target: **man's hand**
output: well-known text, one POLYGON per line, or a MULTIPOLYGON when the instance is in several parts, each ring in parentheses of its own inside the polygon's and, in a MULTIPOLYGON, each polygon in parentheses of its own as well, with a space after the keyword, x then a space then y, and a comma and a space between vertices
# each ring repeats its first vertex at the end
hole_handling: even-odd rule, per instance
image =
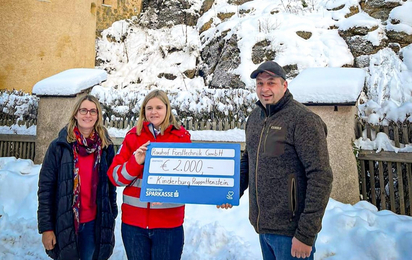
POLYGON ((300 258, 306 258, 310 256, 312 249, 312 247, 305 244, 300 241, 294 237, 293 237, 292 241, 291 254, 293 257, 300 258))
POLYGON ((217 208, 228 209, 232 208, 233 206, 231 204, 227 203, 226 204, 218 205, 216 205, 217 208))
POLYGON ((55 246, 56 242, 56 238, 54 232, 52 231, 46 231, 42 233, 42 242, 46 250, 52 250, 55 246))

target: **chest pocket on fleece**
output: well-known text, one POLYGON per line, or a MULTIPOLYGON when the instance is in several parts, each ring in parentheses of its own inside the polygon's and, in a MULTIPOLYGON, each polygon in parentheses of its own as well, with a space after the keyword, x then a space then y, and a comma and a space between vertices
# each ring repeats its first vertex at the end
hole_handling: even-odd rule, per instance
POLYGON ((286 131, 286 127, 282 126, 270 125, 267 130, 267 133, 264 142, 264 148, 265 146, 264 154, 267 156, 271 156, 276 157, 282 155, 284 152, 285 147, 286 131))

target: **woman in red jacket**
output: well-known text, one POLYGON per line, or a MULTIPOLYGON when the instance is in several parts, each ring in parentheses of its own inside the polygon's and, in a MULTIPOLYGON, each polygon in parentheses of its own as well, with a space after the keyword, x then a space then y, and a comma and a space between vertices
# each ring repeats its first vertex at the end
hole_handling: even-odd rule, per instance
POLYGON ((113 184, 117 186, 126 186, 123 192, 122 217, 122 237, 128 260, 140 259, 157 260, 180 259, 183 250, 184 234, 183 228, 184 204, 160 203, 149 203, 140 201, 140 194, 146 151, 150 142, 190 142, 190 133, 178 124, 171 111, 170 102, 165 92, 160 90, 155 90, 146 95, 141 108, 139 119, 136 126, 127 133, 122 144, 109 169, 108 175, 113 184))

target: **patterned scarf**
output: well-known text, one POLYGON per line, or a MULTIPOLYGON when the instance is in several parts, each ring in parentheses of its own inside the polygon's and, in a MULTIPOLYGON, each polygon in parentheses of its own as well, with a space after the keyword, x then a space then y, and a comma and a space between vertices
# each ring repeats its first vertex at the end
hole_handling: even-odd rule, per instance
POLYGON ((81 182, 79 172, 79 156, 86 156, 90 154, 94 154, 94 162, 92 172, 92 201, 96 201, 96 194, 98 179, 98 166, 100 162, 102 151, 102 142, 100 137, 97 132, 93 131, 88 138, 84 138, 77 127, 74 127, 74 133, 77 141, 73 143, 74 167, 74 175, 73 198, 73 204, 72 206, 74 214, 75 231, 77 235, 80 219, 80 215, 79 217, 80 207, 80 194, 81 182))

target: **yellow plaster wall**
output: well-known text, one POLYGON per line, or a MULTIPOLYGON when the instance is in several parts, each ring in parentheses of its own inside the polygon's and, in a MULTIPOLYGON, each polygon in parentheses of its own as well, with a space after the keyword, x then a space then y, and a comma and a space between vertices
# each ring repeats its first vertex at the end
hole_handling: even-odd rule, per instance
POLYGON ((95 37, 97 4, 95 0, 24 0, 18 1, 0 0, 0 22, 2 29, 0 36, 0 89, 16 89, 31 93, 33 85, 42 79, 71 68, 93 68, 95 64, 95 37))

